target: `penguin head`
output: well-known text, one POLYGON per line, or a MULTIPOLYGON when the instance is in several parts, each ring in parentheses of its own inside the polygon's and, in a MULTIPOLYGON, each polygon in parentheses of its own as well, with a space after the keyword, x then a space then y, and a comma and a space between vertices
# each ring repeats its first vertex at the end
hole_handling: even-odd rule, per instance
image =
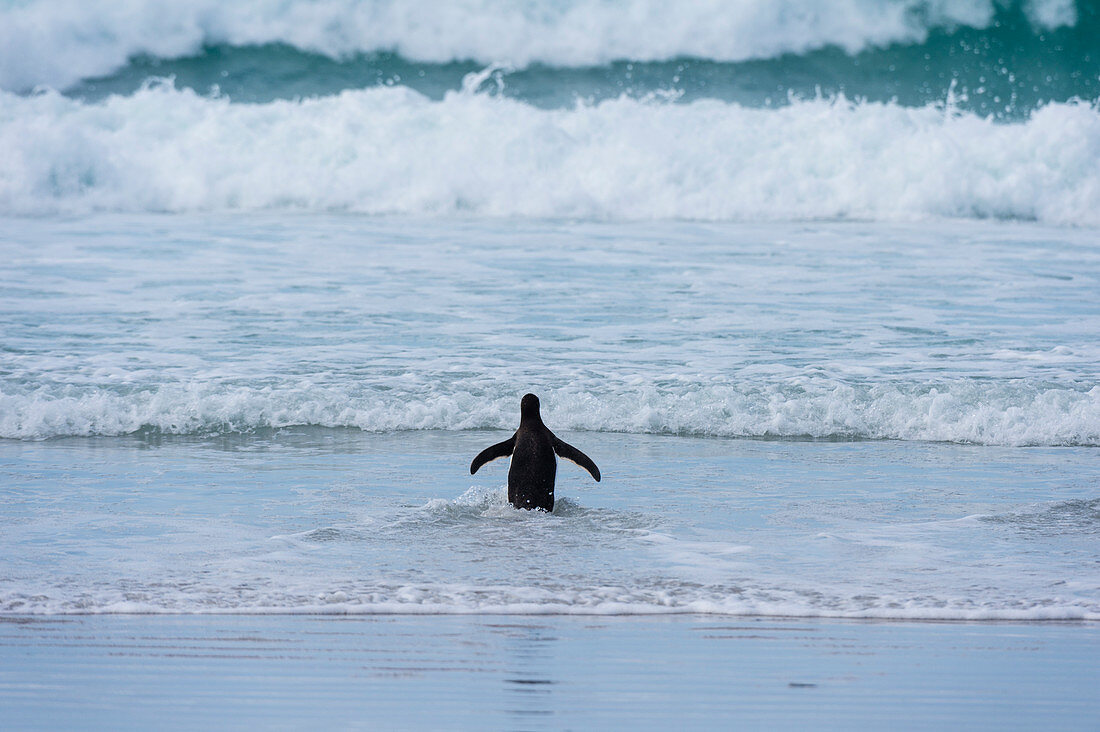
POLYGON ((534 419, 541 420, 540 413, 540 403, 538 398, 535 394, 528 393, 522 397, 521 404, 521 420, 534 419))

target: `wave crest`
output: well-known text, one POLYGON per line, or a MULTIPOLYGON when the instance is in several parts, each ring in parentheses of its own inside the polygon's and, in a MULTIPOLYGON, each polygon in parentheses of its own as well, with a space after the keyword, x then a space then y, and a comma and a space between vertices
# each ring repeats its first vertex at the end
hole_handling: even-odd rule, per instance
MULTIPOLYGON (((1087 391, 1015 383, 995 385, 959 380, 930 388, 882 384, 854 386, 825 379, 799 379, 788 383, 733 386, 686 384, 665 388, 615 385, 604 393, 563 389, 544 391, 548 420, 559 429, 736 437, 790 437, 923 440, 998 445, 1100 445, 1100 386, 1087 391)), ((220 387, 216 385, 168 386, 122 394, 96 389, 59 396, 41 390, 30 394, 0 395, 0 438, 30 439, 85 435, 118 435, 150 430, 172 434, 199 434, 297 426, 348 427, 379 432, 428 429, 454 430, 514 428, 515 394, 449 392, 440 384, 429 397, 397 390, 369 392, 302 385, 279 388, 220 387)))
MULTIPOLYGON (((170 5, 149 0, 117 0, 113 2, 31 0, 0 9, 0 88, 18 90, 44 84, 62 88, 84 78, 109 73, 136 55, 177 57, 198 52, 204 44, 282 44, 331 56, 390 50, 420 61, 474 60, 484 63, 504 61, 521 66, 537 63, 569 66, 602 64, 615 59, 662 60, 686 56, 731 61, 798 53, 831 45, 853 52, 872 46, 924 40, 931 28, 959 25, 986 28, 993 20, 998 4, 994 0, 878 2, 874 0, 752 0, 733 4, 716 0, 680 4, 643 0, 571 0, 549 4, 514 3, 501 0, 465 0, 435 4, 379 0, 365 4, 348 0, 322 0, 309 3, 261 0, 226 3, 209 0, 170 5)), ((1041 27, 1072 25, 1077 18, 1073 4, 1062 0, 1032 0, 1023 4, 1031 21, 1041 27)))
POLYGON ((97 211, 338 210, 374 214, 451 215, 637 220, 917 219, 931 217, 999 217, 1066 225, 1100 225, 1100 110, 1083 103, 1049 104, 1019 123, 1005 124, 935 106, 913 108, 840 99, 798 101, 781 109, 753 109, 710 99, 682 105, 624 98, 562 110, 542 110, 517 101, 483 94, 451 93, 438 103, 402 87, 361 90, 321 99, 250 105, 206 98, 162 84, 90 105, 49 93, 30 97, 0 95, 0 213, 27 215, 97 211))

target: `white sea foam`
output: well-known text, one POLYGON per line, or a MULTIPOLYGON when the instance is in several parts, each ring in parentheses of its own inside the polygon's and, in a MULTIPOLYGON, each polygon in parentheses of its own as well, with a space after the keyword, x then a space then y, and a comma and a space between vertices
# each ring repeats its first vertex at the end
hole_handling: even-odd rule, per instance
MULTIPOLYGON (((1089 390, 956 380, 933 387, 887 384, 851 385, 825 379, 799 378, 780 383, 768 382, 721 385, 685 382, 663 387, 614 383, 542 391, 547 419, 559 429, 644 433, 728 436, 795 436, 942 441, 995 445, 1100 445, 1100 386, 1089 390)), ((276 388, 222 387, 214 383, 188 386, 164 386, 122 394, 103 389, 51 391, 44 389, 22 394, 0 394, 0 438, 33 439, 82 435, 116 435, 151 429, 170 434, 195 434, 304 425, 359 428, 368 431, 514 429, 515 394, 502 386, 499 395, 452 390, 445 383, 409 392, 397 387, 368 392, 351 387, 317 387, 292 385, 276 388)))
POLYGON ((59 593, 0 591, 0 614, 40 615, 69 614, 321 614, 344 615, 656 615, 699 614, 704 615, 923 620, 1018 621, 1059 620, 1100 620, 1100 608, 1090 599, 1056 596, 1036 598, 974 600, 967 597, 832 597, 819 592, 803 593, 773 588, 728 590, 703 587, 642 588, 613 586, 587 586, 547 589, 526 586, 402 585, 391 584, 307 592, 260 592, 239 596, 198 585, 156 588, 151 593, 89 588, 75 597, 59 593))
MULTIPOLYGON (((412 59, 441 62, 464 59, 514 64, 589 65, 616 59, 658 60, 684 56, 731 60, 766 57, 835 45, 852 52, 874 45, 923 40, 931 27, 960 24, 985 27, 993 19, 994 0, 879 2, 875 0, 754 0, 734 4, 713 0, 681 4, 641 0, 573 0, 555 3, 520 3, 492 0, 409 4, 395 0, 294 2, 259 0, 227 3, 210 0, 167 4, 144 0, 107 2, 31 0, 0 7, 0 89, 23 89, 42 84, 63 87, 80 79, 113 71, 137 53, 169 58, 195 53, 205 44, 250 44, 283 43, 334 57, 358 52, 393 51, 412 59)), ((1072 4, 1061 0, 1032 0, 1025 5, 1034 23, 1045 26, 1072 24, 1076 19, 1072 4)))
POLYGON ((244 106, 163 85, 91 105, 50 93, 27 97, 0 95, 0 213, 25 215, 106 211, 193 211, 278 209, 339 210, 384 214, 613 219, 783 220, 817 218, 910 219, 932 217, 995 217, 1029 219, 1060 225, 1099 225, 1100 217, 1100 111, 1085 103, 1049 104, 1019 123, 1005 124, 950 110, 831 100, 800 101, 779 109, 752 109, 713 100, 677 104, 620 99, 563 110, 542 110, 517 101, 481 94, 453 93, 437 103, 403 87, 350 91, 335 97, 244 106))

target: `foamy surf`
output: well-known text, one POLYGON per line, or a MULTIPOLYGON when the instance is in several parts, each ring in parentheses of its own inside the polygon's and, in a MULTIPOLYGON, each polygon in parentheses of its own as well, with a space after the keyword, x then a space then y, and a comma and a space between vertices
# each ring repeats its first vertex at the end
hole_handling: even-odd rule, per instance
MULTIPOLYGON (((817 378, 726 384, 686 380, 661 388, 606 382, 579 390, 559 387, 539 390, 549 407, 546 415, 559 429, 696 436, 910 440, 995 445, 1100 445, 1100 387, 1078 389, 1025 383, 987 384, 959 381, 932 385, 852 384, 817 378)), ((120 393, 109 389, 64 390, 55 394, 44 388, 28 394, 0 394, 0 438, 19 439, 146 433, 204 435, 306 426, 353 428, 368 431, 515 429, 515 397, 505 383, 481 392, 465 392, 437 382, 426 399, 421 390, 405 392, 398 385, 371 390, 354 387, 312 387, 290 384, 278 388, 220 387, 216 385, 168 386, 120 393)))
POLYGON ((0 356, 0 437, 25 441, 77 436, 244 434, 297 426, 350 428, 367 432, 514 430, 520 394, 539 393, 553 429, 696 436, 892 440, 1036 446, 1100 444, 1100 388, 1096 383, 1095 311, 1090 299, 1097 255, 1090 232, 1027 225, 735 224, 613 224, 336 217, 297 217, 289 230, 281 217, 115 217, 58 222, 21 220, 3 278, 10 324, 0 356), (126 298, 115 297, 119 283, 130 283, 126 298))
POLYGON ((681 104, 623 98, 562 110, 546 110, 490 94, 451 93, 438 103, 404 88, 347 91, 334 97, 244 105, 174 89, 170 83, 153 85, 132 95, 90 104, 47 93, 25 97, 3 94, 0 121, 0 213, 11 215, 77 214, 95 211, 140 212, 295 210, 434 216, 531 217, 618 220, 685 219, 719 221, 814 219, 914 220, 941 217, 1019 219, 1078 226, 1100 225, 1100 172, 1092 162, 1100 157, 1100 112, 1087 103, 1049 103, 1021 122, 1004 124, 940 106, 914 108, 841 99, 798 101, 779 109, 755 109, 713 100, 681 104))
POLYGON ((430 585, 350 587, 303 595, 273 594, 254 597, 250 603, 238 604, 232 599, 206 596, 194 601, 184 596, 165 598, 161 601, 137 600, 115 593, 88 593, 75 601, 39 593, 32 597, 18 592, 0 593, 0 613, 27 615, 176 614, 217 615, 495 615, 531 616, 548 615, 606 616, 708 615, 715 616, 954 621, 1100 621, 1100 607, 1088 601, 1067 603, 1058 596, 1013 603, 1008 608, 998 604, 983 605, 966 598, 924 597, 914 600, 900 596, 878 598, 827 596, 815 591, 801 593, 772 589, 757 592, 740 588, 655 589, 647 591, 613 586, 545 590, 523 587, 453 587, 430 585))
MULTIPOLYGON (((650 0, 630 0, 614 3, 574 0, 543 7, 490 0, 466 0, 456 3, 412 5, 394 1, 363 3, 334 0, 304 4, 255 0, 228 5, 207 0, 169 6, 145 0, 118 2, 19 2, 0 9, 0 88, 19 90, 39 85, 65 86, 85 77, 108 73, 139 55, 170 57, 198 53, 206 44, 280 44, 333 56, 389 51, 424 61, 476 60, 485 63, 591 65, 618 59, 652 60, 691 57, 739 60, 797 53, 832 45, 853 52, 872 46, 922 41, 932 29, 963 25, 984 28, 992 24, 998 5, 990 0, 942 3, 913 0, 883 3, 866 0, 823 2, 753 0, 732 6, 713 0, 675 7, 650 0)), ((1024 5, 1030 22, 1039 30, 1074 24, 1078 20, 1074 5, 1058 0, 1034 0, 1024 5)))

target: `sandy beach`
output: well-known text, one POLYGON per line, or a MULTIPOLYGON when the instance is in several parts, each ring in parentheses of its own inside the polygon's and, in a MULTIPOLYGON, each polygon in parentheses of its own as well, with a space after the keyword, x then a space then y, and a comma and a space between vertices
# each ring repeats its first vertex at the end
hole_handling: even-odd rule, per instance
POLYGON ((720 724, 749 729, 1090 729, 1100 713, 1100 625, 1093 623, 931 623, 704 617, 314 616, 81 616, 0 618, 0 710, 8 730, 55 728, 172 729, 220 728, 459 729, 705 728, 720 724))

